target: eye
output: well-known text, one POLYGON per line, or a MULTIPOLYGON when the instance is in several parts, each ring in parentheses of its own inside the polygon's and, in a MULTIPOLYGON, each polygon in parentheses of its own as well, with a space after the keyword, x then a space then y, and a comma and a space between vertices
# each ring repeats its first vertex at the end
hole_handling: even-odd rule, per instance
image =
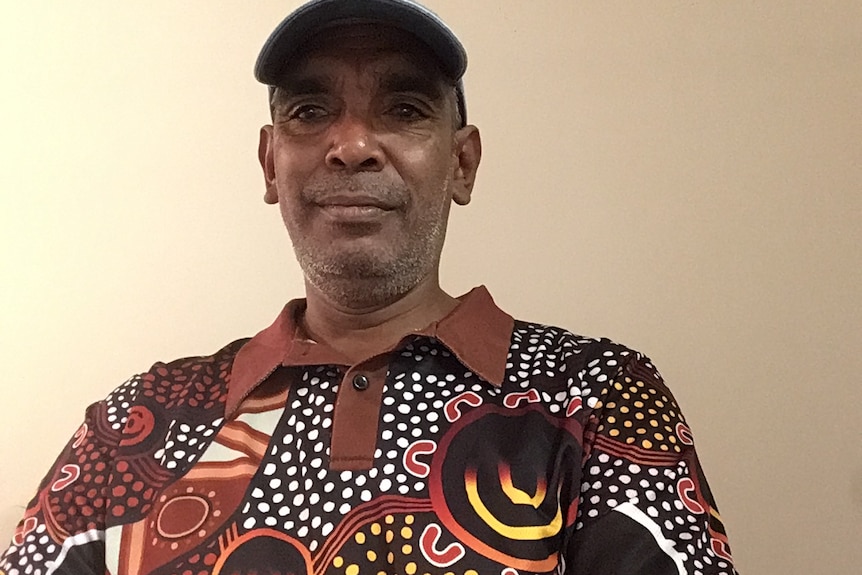
POLYGON ((288 115, 288 120, 298 120, 304 122, 313 122, 321 119, 327 116, 328 114, 327 110, 321 106, 313 104, 302 104, 291 109, 288 115))
POLYGON ((389 113, 396 118, 403 121, 415 121, 424 119, 428 117, 428 114, 419 106, 410 102, 398 102, 391 107, 389 113))

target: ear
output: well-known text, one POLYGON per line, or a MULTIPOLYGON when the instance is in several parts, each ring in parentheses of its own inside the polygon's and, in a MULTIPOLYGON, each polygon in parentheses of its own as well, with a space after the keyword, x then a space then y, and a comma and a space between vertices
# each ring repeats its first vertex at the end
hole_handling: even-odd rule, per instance
POLYGON ((265 125, 260 129, 258 154, 260 164, 262 168, 265 181, 265 188, 264 201, 268 204, 278 204, 278 196, 275 181, 274 154, 274 137, 272 125, 265 125))
POLYGON ((455 134, 456 162, 453 183, 453 200, 460 205, 465 205, 470 202, 472 191, 481 157, 481 138, 478 128, 472 124, 459 129, 455 134))

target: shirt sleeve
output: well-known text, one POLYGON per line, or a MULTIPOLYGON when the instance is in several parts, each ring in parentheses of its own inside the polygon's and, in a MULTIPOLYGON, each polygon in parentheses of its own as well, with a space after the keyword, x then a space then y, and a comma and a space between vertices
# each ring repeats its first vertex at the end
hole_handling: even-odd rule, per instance
POLYGON ((30 502, 13 535, 11 544, 0 558, 0 574, 10 575, 79 574, 105 574, 104 538, 109 479, 111 464, 116 453, 120 434, 120 426, 107 401, 92 404, 86 411, 84 421, 71 438, 39 486, 37 494, 30 502))
POLYGON ((655 368, 646 357, 636 354, 604 386, 585 427, 583 475, 575 531, 565 547, 566 573, 589 573, 593 575, 736 574, 723 524, 696 454, 692 434, 675 400, 655 368))

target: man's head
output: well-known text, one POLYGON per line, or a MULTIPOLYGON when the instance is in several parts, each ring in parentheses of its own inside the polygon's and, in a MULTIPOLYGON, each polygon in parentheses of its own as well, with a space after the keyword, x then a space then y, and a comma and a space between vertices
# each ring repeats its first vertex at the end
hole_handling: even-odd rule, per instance
POLYGON ((270 85, 273 125, 262 127, 259 154, 266 182, 265 201, 278 204, 307 282, 335 304, 351 308, 368 308, 388 304, 424 282, 435 281, 451 202, 468 204, 481 153, 478 129, 463 124, 463 98, 459 83, 467 61, 459 42, 437 18, 411 2, 392 0, 316 0, 297 10, 278 27, 263 49, 256 68, 257 77, 270 85))

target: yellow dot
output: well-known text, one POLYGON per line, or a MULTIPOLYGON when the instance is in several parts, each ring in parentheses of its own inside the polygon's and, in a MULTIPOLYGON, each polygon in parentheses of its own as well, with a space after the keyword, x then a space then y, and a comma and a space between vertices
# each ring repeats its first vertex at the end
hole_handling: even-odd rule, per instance
POLYGON ((623 426, 627 428, 631 428, 632 426, 632 422, 627 420, 628 421, 624 421, 623 426))
POLYGON ((604 430, 605 428, 606 427, 602 424, 600 424, 598 428, 599 433, 600 432, 604 430))
POLYGON ((614 384, 615 389, 620 390, 620 392, 623 388, 623 386, 618 382, 614 384))
POLYGON ((670 422, 670 419, 667 414, 662 414, 662 419, 666 422, 670 422))
POLYGON ((378 523, 373 523, 370 528, 371 533, 375 535, 379 535, 382 531, 381 525, 378 523))
POLYGON ((633 393, 637 393, 638 389, 636 388, 638 387, 632 386, 628 389, 633 393))
POLYGON ((341 556, 336 556, 333 560, 333 564, 336 568, 340 568, 343 564, 344 560, 341 556))
POLYGON ((471 569, 466 571, 465 571, 464 575, 478 575, 477 571, 471 569))
POLYGON ((366 555, 369 561, 374 562, 377 558, 377 557, 376 553, 372 550, 367 550, 366 555))
POLYGON ((641 401, 635 401, 634 404, 635 407, 639 408, 639 409, 644 407, 644 403, 641 401))
POLYGON ((614 402, 609 402, 607 405, 607 406, 609 409, 613 409, 616 408, 616 403, 614 402))
POLYGON ((624 379, 625 382, 627 383, 631 383, 632 381, 633 380, 629 377, 627 375, 624 379))
POLYGON ((653 419, 651 419, 650 422, 649 422, 652 427, 659 427, 659 423, 657 420, 653 419))
POLYGON ((635 440, 633 437, 629 437, 627 438, 626 439, 626 443, 629 444, 633 444, 635 440))
POLYGON ((387 543, 391 543, 394 539, 394 535, 393 531, 389 530, 387 530, 385 535, 385 539, 387 543))
POLYGON ((675 411, 673 410, 669 410, 668 413, 671 417, 675 417, 676 415, 675 411))
POLYGON ((417 572, 417 567, 416 563, 412 562, 410 562, 405 565, 405 572, 409 575, 413 575, 417 572))
POLYGON ((642 393, 640 397, 645 400, 648 400, 649 398, 649 394, 645 393, 642 393))
POLYGON ((601 401, 596 401, 596 403, 594 409, 598 410, 598 409, 602 408, 603 404, 601 401))
POLYGON ((366 535, 362 532, 357 532, 355 536, 355 540, 359 545, 364 544, 366 540, 366 535))
POLYGON ((659 446, 662 451, 668 451, 669 449, 667 445, 666 444, 662 444, 659 446))
POLYGON ((623 393, 622 396, 623 399, 629 400, 631 396, 630 395, 629 393, 623 393))
POLYGON ((394 564, 394 553, 390 552, 387 555, 387 563, 391 565, 394 564))
POLYGON ((651 441, 647 440, 643 440, 642 442, 642 446, 647 449, 653 448, 652 447, 653 445, 651 441))
POLYGON ((646 434, 646 429, 642 428, 638 428, 636 431, 637 434, 642 435, 646 434))
POLYGON ((618 429, 612 429, 609 431, 609 435, 613 437, 615 437, 619 436, 619 432, 620 433, 618 429))
POLYGON ((621 413, 627 413, 630 411, 628 407, 626 406, 621 406, 619 410, 620 410, 621 413))
POLYGON ((409 527, 403 527, 401 530, 401 534, 402 538, 406 539, 410 539, 412 537, 413 533, 411 528, 409 527))
POLYGON ((345 575, 358 575, 359 573, 359 569, 358 565, 354 564, 350 564, 345 570, 345 575))
POLYGON ((415 519, 413 515, 407 515, 405 518, 405 522, 407 525, 411 525, 414 523, 414 519, 415 519))
POLYGON ((401 550, 403 555, 410 555, 412 552, 412 546, 408 544, 404 544, 406 545, 403 545, 401 550))
POLYGON ((385 523, 390 525, 393 524, 394 520, 394 519, 393 515, 386 515, 384 519, 385 523))
POLYGON ((659 441, 663 441, 664 439, 664 438, 663 434, 659 433, 655 433, 654 435, 655 439, 659 441))
POLYGON ((616 423, 616 418, 613 416, 609 416, 607 419, 608 423, 612 424, 616 423))
POLYGON ((637 412, 636 414, 635 412, 635 418, 639 420, 643 420, 645 416, 641 412, 637 412))
POLYGON ((671 435, 667 437, 669 438, 667 439, 671 442, 669 443, 675 444, 677 441, 676 437, 672 435, 671 435))

